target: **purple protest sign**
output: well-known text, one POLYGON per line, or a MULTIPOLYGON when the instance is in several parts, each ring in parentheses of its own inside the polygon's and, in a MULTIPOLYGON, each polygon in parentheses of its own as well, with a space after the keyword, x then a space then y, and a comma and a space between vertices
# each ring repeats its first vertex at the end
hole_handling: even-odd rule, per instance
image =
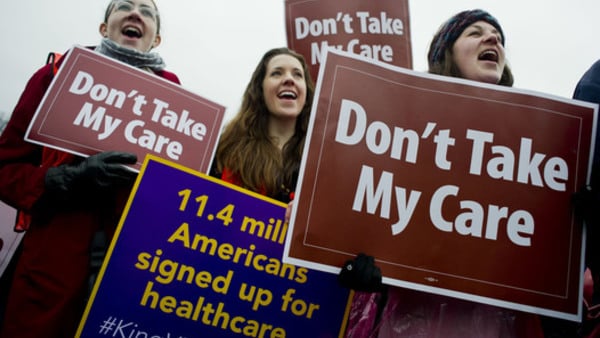
POLYGON ((78 331, 77 337, 135 336, 170 337, 286 337, 338 337, 343 330, 349 292, 337 285, 335 275, 283 263, 281 259, 287 228, 284 221, 285 205, 239 188, 154 156, 148 156, 142 167, 140 175, 118 228, 78 331))

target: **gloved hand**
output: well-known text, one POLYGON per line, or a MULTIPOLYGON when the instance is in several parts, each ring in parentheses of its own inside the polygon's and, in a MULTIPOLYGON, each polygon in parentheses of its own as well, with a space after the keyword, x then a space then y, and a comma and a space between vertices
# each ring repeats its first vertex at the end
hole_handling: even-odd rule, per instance
POLYGON ((54 167, 48 169, 45 179, 45 184, 46 190, 55 196, 58 195, 63 197, 76 195, 75 192, 83 192, 106 191, 133 183, 137 175, 137 173, 123 166, 123 164, 135 164, 137 160, 136 154, 114 151, 108 151, 93 155, 76 164, 67 164, 54 167))
POLYGON ((343 287, 350 288, 357 291, 370 292, 379 292, 383 290, 381 269, 375 265, 374 257, 361 253, 359 253, 354 259, 346 261, 338 276, 338 281, 343 287))
POLYGON ((583 221, 590 222, 590 217, 594 211, 594 202, 598 200, 597 192, 593 191, 591 186, 585 186, 572 195, 572 202, 574 210, 575 217, 583 221))
POLYGON ((600 271, 600 192, 590 186, 585 186, 573 195, 572 202, 573 204, 575 217, 586 223, 587 229, 586 258, 586 265, 593 271, 600 271))

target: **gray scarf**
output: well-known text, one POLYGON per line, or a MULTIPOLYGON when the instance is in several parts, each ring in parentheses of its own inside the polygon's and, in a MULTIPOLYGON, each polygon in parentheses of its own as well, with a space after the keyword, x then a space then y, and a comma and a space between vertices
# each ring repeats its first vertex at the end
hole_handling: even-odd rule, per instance
POLYGON ((100 44, 94 49, 99 53, 126 63, 137 68, 148 68, 154 71, 159 71, 165 69, 165 64, 162 58, 157 53, 151 52, 145 53, 129 48, 124 47, 107 38, 103 38, 100 44))

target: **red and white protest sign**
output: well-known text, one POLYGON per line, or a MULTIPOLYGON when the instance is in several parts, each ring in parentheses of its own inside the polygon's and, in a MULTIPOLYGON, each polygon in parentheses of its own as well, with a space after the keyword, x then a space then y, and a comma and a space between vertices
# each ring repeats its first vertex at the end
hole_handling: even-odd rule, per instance
POLYGON ((571 203, 572 195, 587 183, 591 150, 597 114, 595 105, 531 92, 411 71, 343 52, 329 50, 323 63, 317 89, 285 251, 286 262, 337 273, 344 262, 361 252, 374 256, 383 273, 384 283, 573 320, 580 319, 583 266, 583 226, 575 220, 571 203))
POLYGON ((42 101, 26 134, 26 140, 84 156, 107 150, 127 151, 137 154, 139 163, 134 166, 137 170, 146 154, 153 154, 199 171, 208 172, 226 108, 192 93, 176 84, 144 71, 107 57, 85 48, 74 46, 70 51, 42 101))
POLYGON ((304 56, 309 65, 312 79, 316 81, 322 53, 328 48, 334 48, 406 68, 412 68, 412 56, 408 0, 397 0, 393 1, 379 0, 362 1, 358 0, 285 0, 285 7, 286 32, 288 46, 304 56))

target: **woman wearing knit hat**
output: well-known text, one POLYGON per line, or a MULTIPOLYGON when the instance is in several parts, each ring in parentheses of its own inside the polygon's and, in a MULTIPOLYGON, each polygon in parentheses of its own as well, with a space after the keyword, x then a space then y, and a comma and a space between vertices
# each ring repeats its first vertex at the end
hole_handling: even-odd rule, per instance
POLYGON ((431 41, 428 54, 428 64, 430 73, 462 78, 507 86, 513 86, 513 75, 506 62, 504 49, 505 37, 502 29, 497 20, 487 12, 479 9, 474 9, 458 13, 441 26, 431 41))
MULTIPOLYGON (((396 287, 384 287, 381 283, 381 274, 372 257, 360 253, 355 259, 346 262, 339 275, 340 283, 356 291, 350 313, 346 336, 355 338, 372 337, 479 337, 544 337, 539 318, 536 315, 458 299, 396 287)), ((510 69, 506 63, 504 46, 505 38, 503 31, 497 20, 485 11, 477 9, 459 12, 442 25, 432 39, 428 55, 429 73, 455 77, 493 84, 512 86, 513 78, 510 69)))

